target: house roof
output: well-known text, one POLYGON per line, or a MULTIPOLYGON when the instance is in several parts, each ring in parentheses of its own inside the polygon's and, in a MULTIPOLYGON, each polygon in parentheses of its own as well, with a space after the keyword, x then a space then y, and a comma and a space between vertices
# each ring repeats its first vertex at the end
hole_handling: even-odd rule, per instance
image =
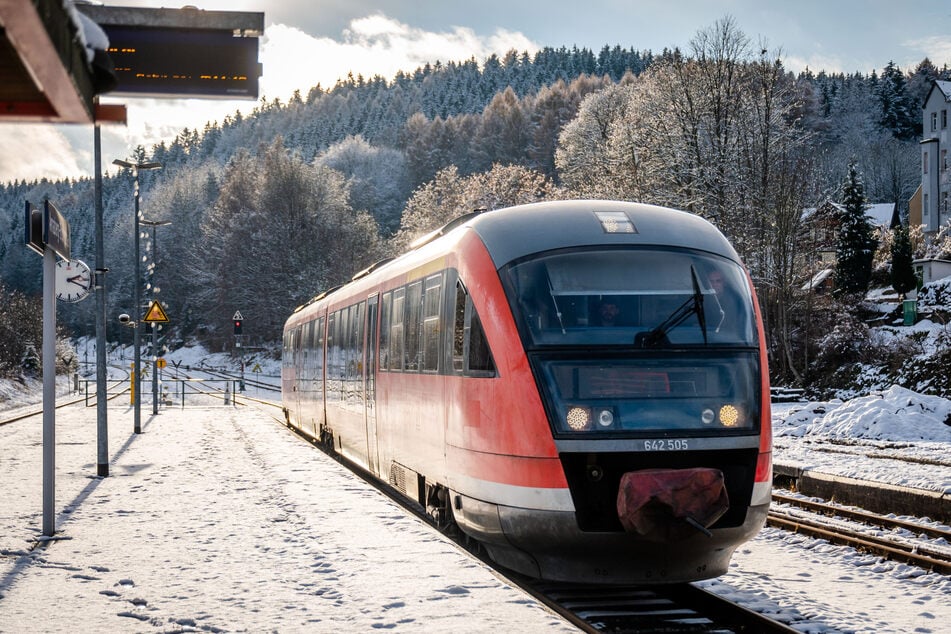
MULTIPOLYGON (((866 209, 865 214, 874 225, 887 227, 891 225, 892 216, 894 212, 895 203, 878 203, 870 204, 866 209)), ((816 213, 817 208, 807 208, 803 210, 804 219, 816 213)), ((840 211, 845 211, 844 206, 838 203, 830 202, 828 204, 840 211)), ((944 82, 950 84, 951 86, 951 82, 944 82)))
POLYGON ((818 287, 833 274, 833 269, 829 268, 830 269, 824 269, 815 274, 812 278, 801 287, 801 290, 808 291, 818 287))
POLYGON ((939 90, 942 94, 945 100, 951 102, 951 81, 934 80, 932 85, 922 104, 922 109, 924 109, 931 97, 932 93, 935 89, 939 90))

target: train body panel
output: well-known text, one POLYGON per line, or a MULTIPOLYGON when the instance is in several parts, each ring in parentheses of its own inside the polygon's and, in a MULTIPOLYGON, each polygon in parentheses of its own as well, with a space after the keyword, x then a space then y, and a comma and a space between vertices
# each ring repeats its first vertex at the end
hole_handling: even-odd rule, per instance
POLYGON ((490 212, 452 223, 408 254, 358 275, 351 283, 298 309, 286 322, 282 382, 288 421, 428 508, 440 522, 454 521, 503 565, 540 578, 614 583, 677 582, 723 574, 734 549, 763 526, 772 478, 765 343, 752 283, 732 247, 712 225, 690 214, 644 205, 603 201, 572 201, 529 205, 490 212), (626 509, 621 501, 639 496, 648 476, 660 485, 648 500, 626 509), (687 478, 695 491, 676 494, 674 482, 687 478), (624 318, 606 323, 610 305, 624 318))

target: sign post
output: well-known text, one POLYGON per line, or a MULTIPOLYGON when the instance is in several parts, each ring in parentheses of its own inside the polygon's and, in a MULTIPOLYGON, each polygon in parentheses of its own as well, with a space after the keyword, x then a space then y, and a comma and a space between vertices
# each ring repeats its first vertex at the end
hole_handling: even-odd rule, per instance
POLYGON ((25 210, 26 229, 25 242, 28 247, 43 256, 43 330, 42 351, 43 383, 43 467, 42 482, 43 494, 42 505, 43 509, 42 536, 50 539, 55 534, 55 440, 56 322, 55 297, 56 289, 56 256, 70 259, 70 235, 68 222, 48 199, 41 214, 27 201, 25 210))
POLYGON ((243 350, 241 350, 241 340, 243 329, 243 317, 240 310, 236 310, 232 318, 234 330, 235 342, 235 348, 240 351, 240 367, 241 371, 239 387, 241 392, 245 391, 244 370, 244 359, 243 350))
POLYGON ((153 391, 153 415, 158 413, 158 377, 159 369, 157 349, 156 323, 167 323, 169 320, 161 304, 158 300, 152 300, 145 316, 142 321, 150 324, 152 331, 152 351, 153 373, 152 381, 153 391))

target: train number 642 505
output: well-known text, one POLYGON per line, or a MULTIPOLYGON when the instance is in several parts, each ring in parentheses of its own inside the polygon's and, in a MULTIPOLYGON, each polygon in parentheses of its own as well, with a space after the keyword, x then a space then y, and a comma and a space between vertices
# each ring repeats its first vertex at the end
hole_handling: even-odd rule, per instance
POLYGON ((644 449, 647 451, 664 451, 685 450, 689 450, 689 442, 685 439, 658 439, 654 440, 644 440, 644 449))

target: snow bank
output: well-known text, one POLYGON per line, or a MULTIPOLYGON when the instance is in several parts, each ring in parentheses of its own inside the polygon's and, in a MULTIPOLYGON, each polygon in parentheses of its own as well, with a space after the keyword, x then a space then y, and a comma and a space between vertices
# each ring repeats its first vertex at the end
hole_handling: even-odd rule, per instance
POLYGON ((819 436, 838 439, 853 438, 898 441, 926 441, 951 442, 951 401, 942 397, 923 395, 898 386, 894 386, 883 392, 876 392, 844 402, 809 403, 799 410, 791 412, 774 430, 777 436, 819 436))

